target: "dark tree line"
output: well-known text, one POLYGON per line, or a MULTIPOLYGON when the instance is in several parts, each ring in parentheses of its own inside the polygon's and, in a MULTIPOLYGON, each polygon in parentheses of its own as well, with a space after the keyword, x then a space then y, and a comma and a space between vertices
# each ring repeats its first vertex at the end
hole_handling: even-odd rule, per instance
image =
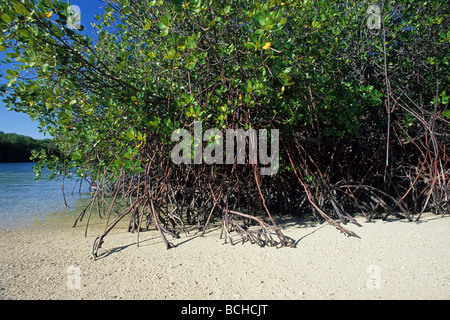
POLYGON ((0 162, 31 162, 30 158, 33 150, 43 150, 41 149, 49 150, 51 140, 49 139, 39 140, 26 136, 13 133, 5 133, 0 130, 0 162))

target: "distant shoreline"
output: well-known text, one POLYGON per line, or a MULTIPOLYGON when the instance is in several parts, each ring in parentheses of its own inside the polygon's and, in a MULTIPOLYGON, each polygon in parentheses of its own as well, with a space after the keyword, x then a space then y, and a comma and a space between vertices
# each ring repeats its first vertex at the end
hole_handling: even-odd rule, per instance
POLYGON ((31 137, 13 133, 5 133, 0 130, 0 163, 34 162, 30 158, 32 154, 32 150, 49 150, 51 143, 51 139, 35 139, 31 137))
POLYGON ((1 164, 5 164, 12 163, 10 164, 23 163, 37 163, 34 161, 30 160, 26 161, 22 160, 20 161, 0 161, 1 164))

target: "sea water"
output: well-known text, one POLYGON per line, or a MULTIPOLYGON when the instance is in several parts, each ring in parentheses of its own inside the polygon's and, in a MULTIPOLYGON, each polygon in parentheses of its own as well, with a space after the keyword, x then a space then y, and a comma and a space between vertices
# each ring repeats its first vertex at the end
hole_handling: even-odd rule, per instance
POLYGON ((65 179, 64 182, 64 195, 62 191, 63 181, 61 177, 55 180, 46 179, 47 175, 44 171, 41 180, 35 181, 36 177, 33 168, 34 163, 0 163, 0 228, 12 228, 31 227, 41 224, 48 219, 61 217, 72 218, 74 221, 90 197, 89 186, 87 182, 82 183, 65 179))

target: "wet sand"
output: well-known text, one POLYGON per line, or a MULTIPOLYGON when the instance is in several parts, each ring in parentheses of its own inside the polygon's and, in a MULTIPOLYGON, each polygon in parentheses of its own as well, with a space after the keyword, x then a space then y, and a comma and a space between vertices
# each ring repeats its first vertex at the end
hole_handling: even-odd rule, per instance
POLYGON ((129 233, 123 228, 114 229, 107 237, 95 261, 90 258, 91 247, 96 236, 100 234, 101 226, 95 226, 84 236, 85 226, 71 228, 69 222, 43 224, 30 229, 0 229, 0 299, 156 299, 161 300, 184 299, 221 299, 225 300, 270 299, 450 299, 450 218, 427 214, 418 223, 399 220, 365 222, 365 218, 357 218, 363 227, 347 224, 347 228, 357 233, 362 239, 346 237, 333 227, 310 220, 286 217, 278 221, 280 229, 296 242, 296 248, 262 248, 250 243, 230 245, 219 239, 220 227, 211 227, 203 238, 193 231, 187 236, 182 233, 180 239, 169 239, 176 247, 166 251, 163 241, 155 230, 140 232, 140 247, 136 246, 137 234, 129 233))

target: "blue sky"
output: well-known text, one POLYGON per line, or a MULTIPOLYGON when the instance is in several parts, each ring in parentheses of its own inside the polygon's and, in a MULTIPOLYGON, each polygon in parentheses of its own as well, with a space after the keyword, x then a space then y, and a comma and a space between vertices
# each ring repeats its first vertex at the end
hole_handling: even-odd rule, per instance
MULTIPOLYGON (((51 138, 48 134, 44 136, 44 133, 40 133, 38 129, 38 122, 32 122, 28 115, 12 111, 8 111, 0 97, 0 131, 7 133, 15 133, 32 137, 36 139, 51 138)), ((99 0, 71 0, 70 5, 76 5, 80 8, 81 14, 81 23, 86 29, 83 33, 91 34, 94 32, 90 25, 90 22, 95 23, 94 16, 104 11, 100 8, 105 4, 99 0)), ((0 65, 1 74, 5 74, 6 67, 0 65)))

